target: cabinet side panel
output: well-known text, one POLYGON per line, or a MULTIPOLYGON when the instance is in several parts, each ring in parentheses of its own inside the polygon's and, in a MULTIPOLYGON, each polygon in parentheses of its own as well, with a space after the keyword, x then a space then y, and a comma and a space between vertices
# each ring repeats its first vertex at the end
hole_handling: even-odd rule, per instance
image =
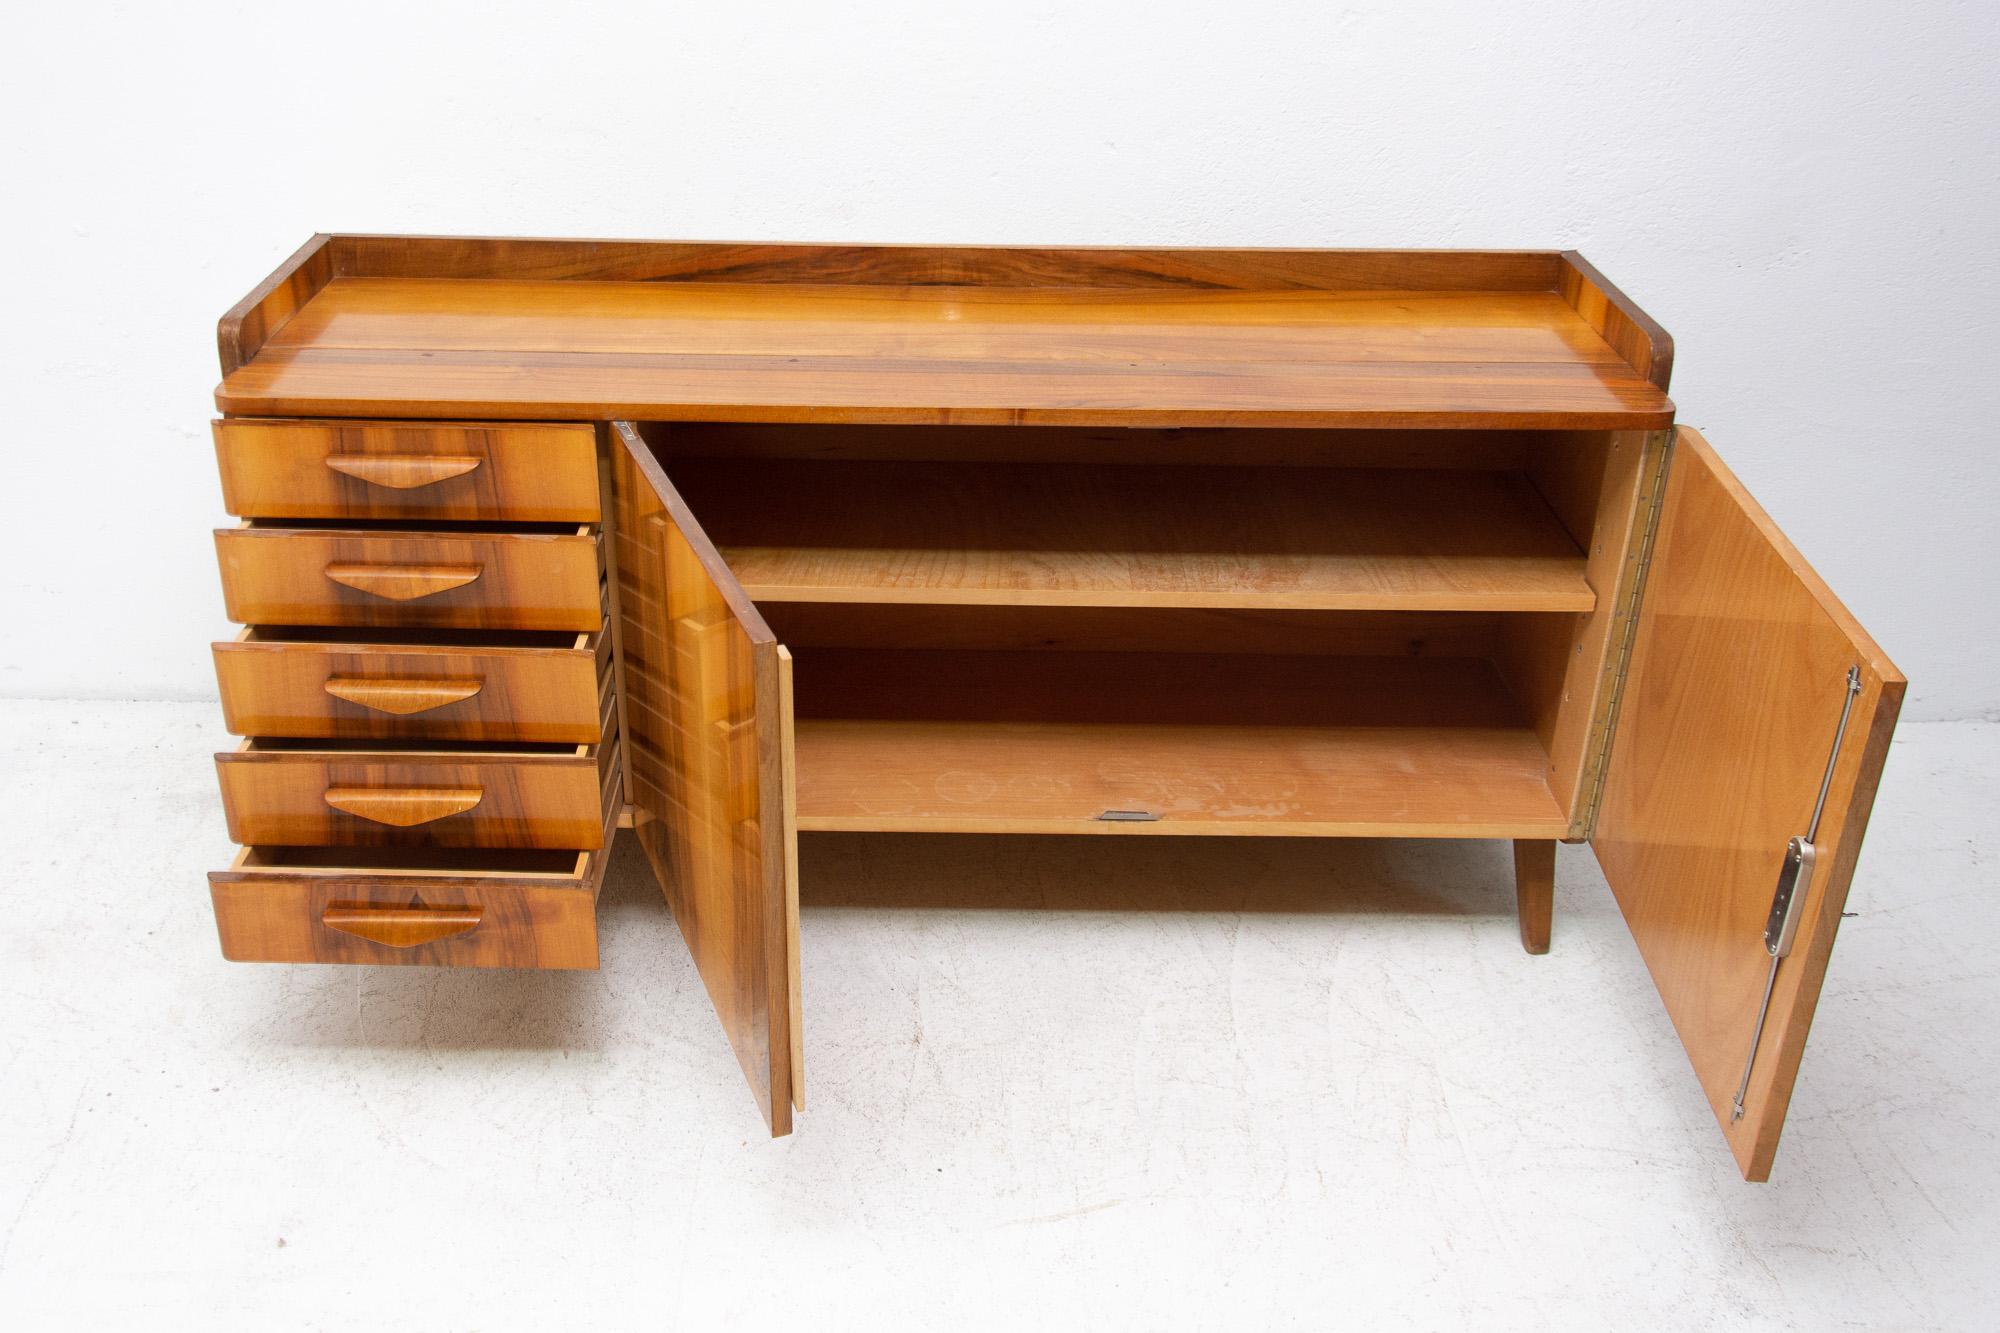
POLYGON ((1566 616, 1532 615, 1503 618, 1497 655, 1502 674, 1527 710, 1549 757, 1548 781, 1559 804, 1571 815, 1571 838, 1586 836, 1616 689, 1624 665, 1644 567, 1645 545, 1655 521, 1667 433, 1620 432, 1603 434, 1551 435, 1533 448, 1526 468, 1530 478, 1586 553, 1586 573, 1598 603, 1590 613, 1566 616))

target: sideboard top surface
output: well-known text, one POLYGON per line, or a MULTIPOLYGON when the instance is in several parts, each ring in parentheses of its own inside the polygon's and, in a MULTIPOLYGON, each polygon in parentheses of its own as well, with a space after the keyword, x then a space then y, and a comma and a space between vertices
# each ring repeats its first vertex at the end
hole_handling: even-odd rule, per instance
POLYGON ((222 320, 220 409, 229 414, 994 424, 1654 430, 1672 422, 1666 386, 1672 347, 1664 332, 1575 255, 1553 252, 1075 250, 747 245, 318 236, 222 320))

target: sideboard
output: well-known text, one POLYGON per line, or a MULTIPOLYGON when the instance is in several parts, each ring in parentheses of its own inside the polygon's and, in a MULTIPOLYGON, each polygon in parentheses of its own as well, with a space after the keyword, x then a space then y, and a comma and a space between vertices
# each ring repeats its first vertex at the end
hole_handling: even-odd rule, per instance
POLYGON ((1768 1175, 1906 682, 1696 432, 1674 424, 1667 334, 1574 252, 1060 249, 681 243, 318 235, 223 318, 214 438, 229 526, 214 535, 228 613, 242 633, 213 647, 226 724, 242 743, 215 760, 236 860, 209 877, 224 956, 264 962, 594 968, 598 885, 619 828, 642 846, 772 1134, 805 1105, 796 840, 800 831, 1509 839, 1521 942, 1530 955, 1549 948, 1556 843, 1591 845, 1744 1176, 1768 1175))

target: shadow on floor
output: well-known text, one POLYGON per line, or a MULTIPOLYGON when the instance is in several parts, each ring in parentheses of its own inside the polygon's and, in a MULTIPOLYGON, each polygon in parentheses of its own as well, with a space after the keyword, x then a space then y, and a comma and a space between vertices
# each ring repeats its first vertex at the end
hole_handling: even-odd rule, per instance
MULTIPOLYGON (((1388 841, 1142 836, 1034 836, 819 834, 801 838, 801 898, 806 916, 825 911, 1160 912, 1367 914, 1500 920, 1513 915, 1511 856, 1503 841, 1388 841)), ((406 968, 270 969, 262 1006, 295 1046, 420 1050, 431 1056, 492 1050, 596 1050, 630 1042, 636 1011, 678 1016, 669 1026, 711 1034, 708 1001, 637 842, 625 835, 614 846, 598 906, 602 967, 597 972, 406 968)))
POLYGON ((808 834, 801 837, 800 870, 802 909, 846 908, 1120 912, 1124 911, 1326 913, 1492 916, 1513 914, 1511 844, 1493 840, 1423 841, 1127 835, 1081 836, 869 834, 808 834))
POLYGON ((702 1018, 707 1004, 642 852, 634 840, 622 836, 615 845, 598 901, 600 970, 462 969, 422 967, 290 967, 257 969, 269 990, 260 1003, 289 1046, 421 1051, 432 1057, 488 1051, 599 1050, 630 1043, 636 1025, 631 1008, 662 1005, 702 1018))

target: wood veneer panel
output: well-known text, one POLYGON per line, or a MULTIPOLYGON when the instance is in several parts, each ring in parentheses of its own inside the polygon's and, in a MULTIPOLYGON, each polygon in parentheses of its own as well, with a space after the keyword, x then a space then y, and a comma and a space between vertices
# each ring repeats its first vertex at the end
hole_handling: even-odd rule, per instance
POLYGON ((1582 553, 1523 475, 1504 472, 1081 466, 683 459, 672 473, 743 588, 757 601, 1388 610, 1588 611, 1596 605, 1582 553))
POLYGON ((1558 289, 1575 310, 1641 375, 1663 391, 1669 387, 1674 353, 1673 343, 1667 332, 1577 252, 1562 252, 1558 289))
POLYGON ((800 648, 796 667, 798 827, 806 831, 839 830, 1558 838, 1568 821, 1546 786, 1542 748, 1488 663, 1467 660, 1059 653, 886 652, 800 648), (1100 822, 1105 810, 1139 810, 1160 816, 1153 822, 1100 822))
POLYGON ((333 237, 317 233, 282 265, 226 313, 218 323, 218 352, 225 376, 255 358, 268 338, 313 297, 334 276, 333 237))
POLYGON ((1501 623, 1534 618, 1501 613, 1427 612, 1323 612, 1178 609, 770 602, 759 608, 782 642, 792 647, 1191 653, 1229 652, 1330 656, 1430 657, 1493 657, 1501 623))
POLYGON ((1682 428, 1678 440, 1592 845, 1741 1169, 1750 1180, 1768 1176, 1906 681, 1696 432, 1682 428), (1750 1045, 1769 965, 1763 933, 1789 838, 1806 835, 1840 720, 1849 667, 1859 667, 1861 686, 1830 786, 1818 843, 1818 870, 1804 902, 1795 948, 1780 968, 1742 1119, 1732 1119, 1732 1101, 1750 1045))
POLYGON ((1520 470, 1546 435, 1540 432, 1407 430, 965 426, 861 426, 746 423, 654 423, 640 428, 670 467, 683 458, 903 460, 1289 467, 1368 467, 1520 470))
POLYGON ((266 349, 441 352, 464 350, 765 357, 845 357, 863 366, 909 357, 908 339, 919 335, 957 359, 1106 362, 1132 344, 1221 367, 1324 356, 1416 365, 1509 361, 1532 365, 1606 367, 1615 383, 1629 383, 1631 366, 1555 292, 1135 291, 685 283, 636 283, 337 278, 269 338, 266 349))
POLYGON ((514 521, 598 521, 600 504, 593 429, 585 425, 260 420, 239 418, 212 423, 226 509, 237 516, 514 521))
POLYGON ((224 957, 234 961, 561 969, 598 966, 595 904, 605 862, 604 854, 552 852, 481 852, 414 848, 374 851, 364 848, 257 847, 244 849, 229 869, 210 873, 211 896, 224 957), (461 917, 448 936, 413 928, 418 918, 461 917), (355 928, 368 917, 391 929, 355 928))
POLYGON ((235 640, 212 645, 226 726, 233 734, 305 737, 432 737, 475 741, 594 742, 600 739, 598 698, 609 642, 605 634, 576 635, 564 646, 533 647, 498 644, 432 644, 348 635, 344 640, 288 639, 280 629, 252 628, 235 640))
POLYGON ((404 626, 448 628, 597 630, 604 623, 599 540, 595 531, 549 532, 412 531, 356 526, 281 526, 266 521, 214 533, 228 617, 243 624, 404 626))
POLYGON ((787 837, 779 647, 635 432, 618 422, 609 448, 624 725, 636 831, 760 1108, 775 1135, 790 1131, 792 1105, 787 896, 787 837))
POLYGON ((1367 427, 1638 428, 1667 425, 1672 405, 1553 288, 1534 291, 869 286, 740 282, 629 282, 335 277, 266 341, 255 360, 229 374, 216 400, 230 414, 544 417, 987 424, 1335 425, 1367 427))
POLYGON ((231 839, 246 845, 414 845, 446 847, 593 849, 602 845, 604 831, 600 797, 611 748, 588 753, 583 746, 552 754, 363 750, 265 749, 253 743, 215 757, 231 839))
POLYGON ((850 245, 346 234, 323 237, 334 271, 344 276, 590 279, 651 282, 719 280, 737 283, 824 283, 869 285, 1230 289, 1553 290, 1563 256, 1553 251, 940 246, 936 245, 850 245))

